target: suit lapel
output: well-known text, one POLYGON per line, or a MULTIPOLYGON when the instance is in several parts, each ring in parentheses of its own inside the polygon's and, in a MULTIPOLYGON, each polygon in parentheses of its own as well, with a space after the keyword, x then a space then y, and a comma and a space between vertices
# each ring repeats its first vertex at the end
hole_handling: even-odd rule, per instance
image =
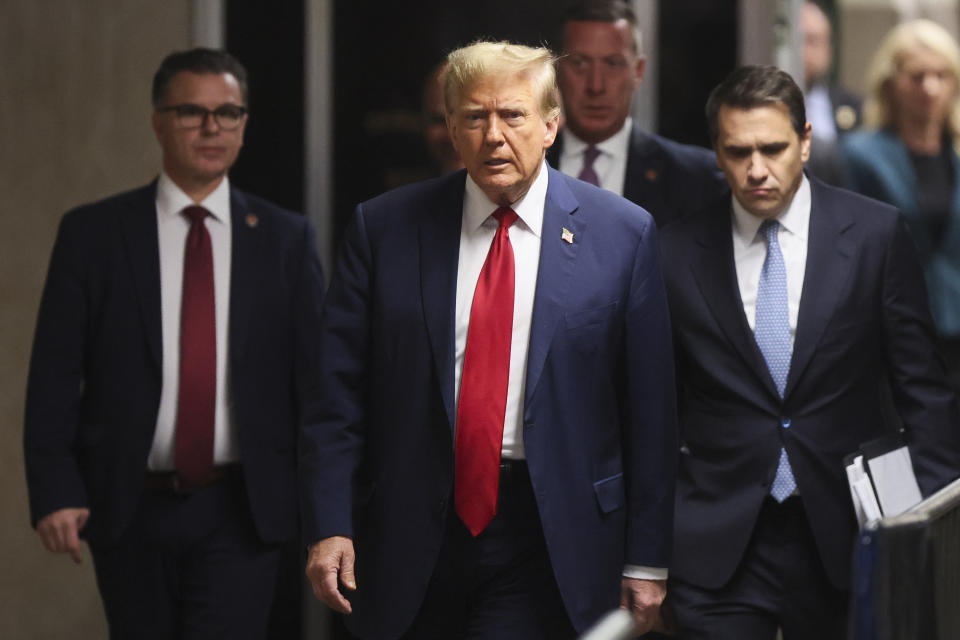
POLYGON ((466 172, 462 171, 445 181, 441 189, 440 197, 429 199, 430 207, 421 220, 419 231, 421 298, 423 302, 424 315, 435 367, 439 379, 444 406, 452 430, 456 412, 454 387, 456 291, 463 204, 463 197, 466 172))
POLYGON ((837 307, 851 270, 851 259, 855 253, 853 240, 843 234, 854 222, 845 210, 831 206, 827 188, 811 178, 811 206, 806 264, 792 358, 785 394, 787 398, 808 364, 823 333, 837 307))
POLYGON ((729 193, 709 210, 704 224, 699 227, 696 241, 699 246, 699 252, 691 267, 701 294, 723 333, 736 351, 743 358, 748 369, 754 373, 772 395, 779 397, 776 387, 745 316, 734 263, 730 206, 730 197, 729 193))
POLYGON ((229 326, 229 358, 233 364, 237 363, 243 355, 253 303, 257 291, 256 280, 263 271, 260 267, 262 244, 261 220, 257 212, 250 208, 249 202, 242 192, 231 186, 231 280, 229 326))
POLYGON ((569 288, 580 243, 576 238, 583 238, 588 223, 583 215, 573 215, 579 207, 579 203, 568 188, 565 181, 571 179, 552 169, 548 173, 548 183, 541 234, 541 245, 528 352, 528 361, 525 385, 525 406, 529 406, 539 380, 556 326, 562 315, 566 293, 569 288), (573 233, 574 242, 563 241, 562 234, 564 228, 573 233))
POLYGON ((162 354, 159 246, 156 207, 156 180, 148 186, 136 191, 120 215, 121 225, 145 332, 150 352, 157 366, 161 366, 162 354))

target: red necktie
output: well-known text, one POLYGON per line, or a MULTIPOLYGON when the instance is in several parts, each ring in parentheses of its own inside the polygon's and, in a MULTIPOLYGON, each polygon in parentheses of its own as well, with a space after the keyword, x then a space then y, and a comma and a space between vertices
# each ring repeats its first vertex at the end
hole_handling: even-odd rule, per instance
POLYGON ((518 217, 511 209, 502 207, 493 213, 499 225, 479 277, 472 304, 461 379, 456 428, 455 459, 455 505, 457 513, 473 535, 477 536, 489 523, 496 513, 501 447, 508 386, 513 317, 515 276, 513 251, 507 231, 518 217))
POLYGON ((185 245, 182 291, 178 404, 176 423, 175 460, 178 473, 187 484, 199 484, 210 473, 213 463, 214 424, 216 387, 216 341, 214 283, 211 237, 203 222, 209 211, 199 206, 190 206, 182 212, 192 221, 185 245))

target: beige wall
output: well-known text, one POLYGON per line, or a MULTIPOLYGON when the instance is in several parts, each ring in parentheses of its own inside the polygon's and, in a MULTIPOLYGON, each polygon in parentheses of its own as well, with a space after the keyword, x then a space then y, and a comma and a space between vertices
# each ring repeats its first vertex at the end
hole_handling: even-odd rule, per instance
POLYGON ((87 548, 80 568, 64 556, 55 557, 44 551, 29 525, 21 445, 25 380, 37 306, 58 221, 69 207, 145 183, 156 173, 159 156, 149 125, 149 87, 152 74, 165 52, 188 46, 191 0, 163 2, 143 0, 2 0, 0 7, 0 254, 0 501, 4 505, 0 525, 0 638, 32 639, 108 637, 87 548))
POLYGON ((960 2, 956 0, 836 0, 839 24, 839 80, 844 86, 863 95, 866 91, 866 74, 871 60, 880 42, 889 30, 901 21, 917 18, 926 18, 937 21, 956 37, 960 31, 960 2))

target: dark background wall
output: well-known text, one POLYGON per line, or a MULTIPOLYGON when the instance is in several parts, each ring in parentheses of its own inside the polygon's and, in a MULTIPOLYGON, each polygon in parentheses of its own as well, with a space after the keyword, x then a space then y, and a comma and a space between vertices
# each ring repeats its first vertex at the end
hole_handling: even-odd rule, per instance
POLYGON ((660 3, 659 42, 658 133, 665 136, 685 143, 710 146, 704 112, 704 108, 709 92, 736 66, 737 48, 737 0, 712 0, 708 2, 693 0, 674 0, 660 3))
POLYGON ((250 95, 250 118, 245 135, 245 148, 231 172, 231 178, 238 186, 296 211, 303 211, 304 183, 304 4, 303 0, 285 0, 284 2, 260 3, 231 2, 226 5, 226 49, 239 59, 248 71, 250 95))

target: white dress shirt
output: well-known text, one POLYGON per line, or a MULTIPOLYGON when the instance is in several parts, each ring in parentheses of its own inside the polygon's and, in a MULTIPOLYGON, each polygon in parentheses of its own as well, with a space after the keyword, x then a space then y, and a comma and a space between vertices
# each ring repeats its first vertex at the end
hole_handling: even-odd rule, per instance
MULTIPOLYGON (((620 130, 609 138, 595 145, 600 152, 592 165, 598 177, 600 187, 622 196, 623 192, 632 124, 632 119, 628 117, 620 130)), ((563 134, 563 147, 559 161, 559 170, 577 179, 584 164, 584 153, 589 145, 575 136, 567 127, 563 134)))
MULTIPOLYGON (((539 261, 543 216, 548 180, 548 173, 543 162, 537 177, 523 198, 511 206, 519 217, 509 229, 509 235, 514 254, 515 268, 514 310, 508 386, 501 456, 510 459, 525 459, 522 427, 526 372, 532 315, 539 261)), ((468 175, 464 195, 458 264, 455 327, 455 388, 458 405, 463 363, 471 308, 476 285, 498 225, 492 214, 498 208, 468 175)), ((625 577, 661 580, 667 577, 667 569, 627 565, 622 572, 625 577)))
MULTIPOLYGON (((525 458, 522 435, 523 404, 529 340, 541 241, 541 232, 548 177, 544 162, 536 178, 524 197, 510 207, 519 215, 517 220, 509 229, 509 236, 514 255, 515 269, 514 305, 508 388, 503 434, 502 457, 512 459, 525 458)), ((459 390, 472 303, 477 282, 498 226, 491 214, 498 208, 468 175, 466 179, 458 263, 455 327, 455 388, 459 405, 459 390)))
POLYGON ((231 219, 229 182, 226 176, 217 188, 200 203, 194 203, 164 172, 158 179, 156 202, 159 254, 162 333, 162 388, 156 428, 148 460, 148 468, 153 471, 171 471, 175 469, 174 452, 179 379, 181 301, 185 245, 191 222, 181 213, 187 207, 198 204, 210 212, 204 223, 211 237, 214 274, 216 336, 216 379, 214 464, 223 464, 240 461, 240 451, 230 409, 227 358, 231 264, 231 219))
MULTIPOLYGON (((805 271, 811 203, 810 186, 805 174, 791 203, 777 218, 780 224, 778 240, 784 260, 787 277, 790 333, 792 347, 795 338, 799 308, 805 271)), ((744 311, 751 331, 755 328, 756 303, 760 276, 767 251, 765 239, 757 233, 763 220, 747 212, 736 199, 732 197, 733 222, 732 227, 734 258, 739 288, 744 311)))

